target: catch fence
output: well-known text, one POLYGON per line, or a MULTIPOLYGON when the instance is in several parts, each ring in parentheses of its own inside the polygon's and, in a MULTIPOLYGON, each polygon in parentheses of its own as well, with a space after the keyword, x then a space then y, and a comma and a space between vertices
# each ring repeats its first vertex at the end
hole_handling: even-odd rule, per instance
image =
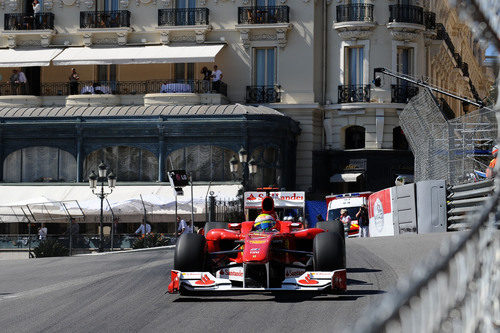
POLYGON ((445 179, 449 185, 462 184, 476 180, 476 171, 484 172, 492 157, 490 152, 497 136, 498 127, 494 110, 487 108, 480 109, 454 119, 447 120, 441 111, 436 99, 428 89, 422 89, 416 97, 412 98, 400 115, 400 123, 415 158, 415 181, 439 179, 445 179))

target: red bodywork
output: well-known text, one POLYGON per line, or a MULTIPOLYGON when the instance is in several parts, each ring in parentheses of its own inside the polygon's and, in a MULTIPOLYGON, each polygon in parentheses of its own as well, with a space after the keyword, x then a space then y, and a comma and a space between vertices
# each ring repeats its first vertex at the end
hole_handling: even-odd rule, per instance
MULTIPOLYGON (((267 282, 260 282, 259 288, 270 289, 281 289, 275 285, 291 285, 290 279, 302 277, 294 283, 299 286, 294 289, 311 287, 319 283, 322 288, 326 287, 345 291, 345 269, 329 272, 308 272, 312 270, 312 247, 313 241, 317 234, 326 232, 322 229, 316 228, 305 229, 302 223, 286 221, 277 221, 275 230, 263 232, 253 230, 254 221, 247 221, 240 223, 229 223, 228 229, 212 229, 205 235, 206 247, 205 251, 207 259, 206 272, 200 272, 186 273, 172 270, 169 292, 173 293, 179 291, 183 279, 190 280, 189 285, 192 289, 203 288, 210 291, 210 287, 229 283, 233 288, 235 282, 244 289, 247 282, 247 277, 253 274, 264 280, 256 268, 265 267, 267 275, 267 282), (222 278, 230 282, 220 282, 222 278), (325 279, 330 279, 327 287, 325 279), (255 273, 249 273, 252 269, 255 273), (316 280, 322 280, 321 284, 316 280)), ((273 199, 267 196, 262 202, 262 212, 275 216, 273 199)), ((284 289, 293 290, 285 286, 284 289)))

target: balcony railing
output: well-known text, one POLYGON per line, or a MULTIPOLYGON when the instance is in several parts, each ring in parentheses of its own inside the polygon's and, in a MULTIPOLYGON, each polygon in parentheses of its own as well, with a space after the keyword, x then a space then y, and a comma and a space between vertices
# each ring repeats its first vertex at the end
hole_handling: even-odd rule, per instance
POLYGON ((247 86, 246 91, 246 103, 277 103, 281 102, 281 87, 278 85, 267 85, 265 86, 247 86))
POLYGON ((427 30, 432 30, 436 29, 436 14, 433 12, 424 12, 424 24, 427 30))
POLYGON ((80 12, 80 28, 109 28, 130 27, 130 12, 125 10, 120 10, 116 11, 90 11, 80 12))
POLYGON ((371 87, 368 83, 368 85, 338 85, 338 104, 343 103, 364 102, 370 102, 370 91, 371 87))
POLYGON ((251 7, 238 7, 238 24, 261 24, 284 23, 289 23, 289 6, 253 6, 251 7))
POLYGON ((410 5, 389 5, 390 14, 389 23, 394 22, 410 23, 423 25, 423 8, 418 6, 410 5))
POLYGON ((49 12, 45 13, 41 13, 37 15, 24 13, 8 13, 4 14, 4 30, 45 30, 54 29, 54 14, 49 12))
POLYGON ((170 79, 166 80, 130 81, 104 81, 94 82, 88 81, 77 82, 77 85, 73 86, 68 82, 42 83, 41 88, 41 95, 46 96, 66 96, 72 94, 106 94, 129 95, 155 93, 219 93, 227 95, 227 85, 221 82, 219 86, 210 81, 198 80, 177 80, 170 79))
POLYGON ((209 8, 178 8, 176 9, 158 9, 158 26, 175 26, 198 25, 209 25, 209 8))
POLYGON ((391 102, 394 103, 408 103, 410 99, 418 94, 418 87, 408 84, 403 84, 401 85, 391 85, 391 102))
POLYGON ((366 22, 373 22, 373 14, 374 4, 348 4, 346 5, 338 5, 336 8, 336 12, 337 22, 359 21, 366 22))

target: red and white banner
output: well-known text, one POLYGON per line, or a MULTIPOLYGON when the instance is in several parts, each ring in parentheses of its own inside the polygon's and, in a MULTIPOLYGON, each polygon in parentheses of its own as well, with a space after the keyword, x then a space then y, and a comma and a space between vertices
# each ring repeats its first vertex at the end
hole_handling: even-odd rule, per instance
POLYGON ((394 234, 393 215, 391 201, 391 190, 392 189, 388 188, 370 195, 368 202, 369 216, 369 231, 370 237, 389 236, 393 236, 394 234))
MULTIPOLYGON (((274 199, 275 208, 281 208, 285 207, 294 208, 300 208, 304 207, 305 201, 305 192, 299 191, 295 191, 293 192, 270 192, 270 196, 274 199)), ((245 208, 261 208, 261 202, 266 195, 266 192, 245 192, 244 197, 244 204, 245 208)))

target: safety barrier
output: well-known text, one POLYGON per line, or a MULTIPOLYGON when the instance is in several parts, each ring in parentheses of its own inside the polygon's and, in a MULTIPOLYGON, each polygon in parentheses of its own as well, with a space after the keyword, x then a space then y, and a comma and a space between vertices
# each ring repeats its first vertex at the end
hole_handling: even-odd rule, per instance
MULTIPOLYGON (((400 280, 395 291, 387 295, 371 311, 364 311, 367 315, 358 322, 354 332, 497 332, 500 328, 500 260, 500 238, 495 230, 496 217, 500 212, 498 208, 500 189, 497 187, 493 196, 489 197, 477 214, 468 214, 465 222, 472 226, 471 230, 465 234, 457 234, 453 236, 451 242, 443 244, 439 252, 417 267, 409 279, 400 280)), ((461 195, 465 196, 466 190, 461 195)))
POLYGON ((480 207, 487 201, 488 197, 494 191, 494 184, 493 180, 488 180, 484 181, 452 186, 449 186, 447 190, 447 205, 448 227, 448 231, 453 231, 471 229, 471 224, 466 219, 468 213, 476 213, 480 207))

